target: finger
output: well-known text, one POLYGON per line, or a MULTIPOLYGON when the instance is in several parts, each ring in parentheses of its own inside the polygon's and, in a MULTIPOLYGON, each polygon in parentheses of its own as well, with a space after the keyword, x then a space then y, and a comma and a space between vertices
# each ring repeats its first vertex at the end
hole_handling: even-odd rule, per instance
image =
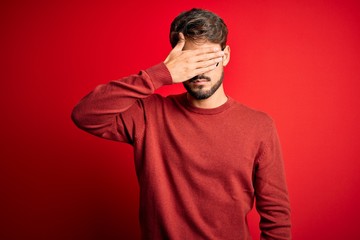
POLYGON ((181 32, 179 32, 179 41, 185 41, 185 38, 183 33, 181 32))
POLYGON ((212 53, 208 53, 200 55, 195 56, 190 59, 194 62, 200 62, 204 61, 213 60, 220 58, 222 58, 224 56, 224 52, 220 51, 221 52, 212 53))
POLYGON ((201 55, 209 53, 213 53, 222 52, 220 48, 221 47, 206 47, 204 48, 200 48, 195 50, 191 50, 193 51, 193 54, 197 55, 201 55))
POLYGON ((204 68, 214 65, 216 65, 224 59, 222 57, 218 57, 216 58, 204 61, 198 62, 193 64, 195 69, 204 68))
POLYGON ((174 48, 175 50, 182 51, 183 48, 185 44, 185 38, 182 32, 180 32, 178 36, 179 36, 179 39, 177 44, 174 48))
POLYGON ((212 64, 212 65, 205 67, 196 69, 193 71, 193 75, 195 76, 200 75, 213 70, 216 68, 216 64, 212 64))
POLYGON ((189 57, 189 58, 193 58, 195 57, 204 55, 213 53, 217 53, 221 55, 224 54, 222 50, 221 52, 221 49, 217 47, 205 47, 207 48, 203 48, 192 50, 185 50, 183 51, 183 55, 189 57))

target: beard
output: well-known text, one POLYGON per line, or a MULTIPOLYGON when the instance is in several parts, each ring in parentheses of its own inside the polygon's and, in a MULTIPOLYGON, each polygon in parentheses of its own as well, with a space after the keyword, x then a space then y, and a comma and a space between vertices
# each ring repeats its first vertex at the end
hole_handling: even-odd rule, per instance
POLYGON ((183 82, 183 85, 189 94, 193 97, 198 100, 203 100, 208 98, 212 96, 218 89, 221 85, 223 81, 224 76, 224 72, 222 72, 219 80, 208 90, 203 90, 204 86, 200 85, 200 86, 191 87, 191 82, 193 82, 197 80, 198 79, 205 79, 209 81, 211 81, 211 78, 202 75, 196 76, 193 78, 185 82, 183 82))

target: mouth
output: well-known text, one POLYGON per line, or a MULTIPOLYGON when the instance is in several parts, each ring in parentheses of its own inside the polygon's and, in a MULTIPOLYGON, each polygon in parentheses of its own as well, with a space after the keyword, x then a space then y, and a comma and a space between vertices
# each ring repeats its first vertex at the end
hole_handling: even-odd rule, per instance
POLYGON ((190 83, 204 83, 209 82, 212 80, 208 77, 203 75, 198 75, 189 80, 190 83))
POLYGON ((197 79, 189 81, 192 83, 198 83, 209 82, 210 80, 202 78, 197 79))
POLYGON ((196 86, 203 86, 209 83, 210 81, 211 80, 205 79, 199 78, 201 79, 191 80, 189 84, 195 87, 196 86))

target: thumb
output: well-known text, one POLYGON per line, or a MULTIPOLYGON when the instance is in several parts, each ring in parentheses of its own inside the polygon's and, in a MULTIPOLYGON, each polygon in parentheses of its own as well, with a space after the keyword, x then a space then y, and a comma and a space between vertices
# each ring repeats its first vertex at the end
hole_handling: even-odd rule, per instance
POLYGON ((185 44, 185 38, 182 32, 180 32, 178 36, 179 36, 179 39, 177 45, 173 48, 179 51, 183 51, 182 50, 185 44))

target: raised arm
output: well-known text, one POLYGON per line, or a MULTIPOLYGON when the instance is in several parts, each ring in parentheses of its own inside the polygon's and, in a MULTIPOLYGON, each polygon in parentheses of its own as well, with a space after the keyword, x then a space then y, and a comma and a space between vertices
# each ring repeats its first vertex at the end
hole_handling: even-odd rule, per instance
POLYGON ((195 76, 206 72, 214 68, 217 62, 221 61, 222 52, 218 49, 210 48, 206 48, 198 50, 192 50, 182 51, 186 39, 180 33, 180 39, 178 43, 169 54, 164 62, 150 68, 141 72, 137 75, 133 75, 98 86, 78 103, 73 110, 72 114, 72 118, 75 124, 80 128, 94 135, 112 140, 130 142, 134 139, 131 129, 127 129, 126 122, 122 117, 122 113, 131 108, 131 112, 133 121, 132 124, 142 124, 143 112, 141 100, 148 97, 153 94, 156 89, 166 84, 179 83, 187 80, 195 76))
POLYGON ((145 98, 154 93, 155 89, 163 85, 173 83, 169 72, 163 63, 162 63, 140 72, 138 75, 133 75, 98 86, 78 103, 72 111, 72 119, 79 128, 94 135, 112 140, 130 142, 130 137, 122 118, 121 114, 128 110, 130 107, 138 105, 138 111, 134 111, 134 118, 140 118, 142 113, 141 105, 136 104, 137 101, 145 98))

